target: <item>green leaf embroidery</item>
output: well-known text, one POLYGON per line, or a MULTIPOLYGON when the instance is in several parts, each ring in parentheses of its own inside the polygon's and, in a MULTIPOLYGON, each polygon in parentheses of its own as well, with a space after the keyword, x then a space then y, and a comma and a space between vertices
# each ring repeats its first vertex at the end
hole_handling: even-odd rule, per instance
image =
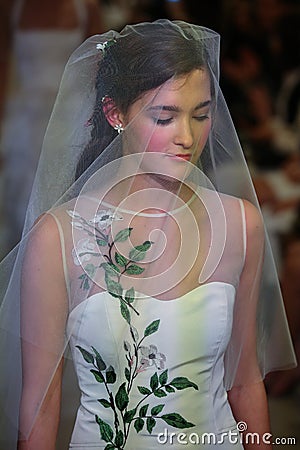
POLYGON ((139 413, 139 417, 145 417, 147 413, 148 407, 149 409, 149 404, 142 406, 140 409, 139 413))
POLYGON ((104 449, 105 450, 112 450, 116 449, 115 445, 109 443, 109 444, 106 445, 104 449))
POLYGON ((129 398, 125 388, 126 384, 125 381, 119 388, 115 398, 116 402, 116 405, 119 410, 122 411, 126 408, 129 402, 129 398))
POLYGON ((144 425, 144 420, 141 418, 137 418, 134 423, 134 427, 137 433, 142 430, 142 429, 144 425))
POLYGON ((131 250, 129 254, 129 257, 132 261, 137 262, 141 261, 145 258, 146 254, 146 252, 142 252, 137 250, 135 248, 131 250))
POLYGON ((145 241, 143 244, 136 246, 132 249, 130 250, 129 255, 129 259, 136 262, 143 260, 145 258, 146 252, 151 246, 154 243, 150 241, 145 241))
POLYGON ((104 449, 105 450, 112 450, 116 449, 115 445, 109 443, 109 444, 106 445, 104 449))
POLYGON ((78 278, 82 280, 81 285, 80 283, 80 288, 85 290, 89 290, 90 289, 89 276, 85 273, 78 277, 78 278))
POLYGON ((128 382, 130 379, 130 372, 128 368, 126 366, 125 371, 125 377, 128 382))
POLYGON ((117 298, 121 297, 122 295, 123 290, 120 284, 107 277, 106 279, 108 292, 113 296, 117 298))
POLYGON ((98 370, 91 369, 90 371, 94 376, 97 382, 102 383, 104 382, 104 378, 101 372, 97 371, 98 370))
POLYGON ((151 415, 154 416, 158 415, 161 412, 165 405, 161 404, 160 405, 154 406, 151 410, 151 415))
POLYGON ((105 399, 98 399, 98 402, 104 406, 106 408, 111 408, 111 406, 112 406, 110 402, 105 399))
POLYGON ((125 412, 124 417, 124 422, 126 423, 130 423, 134 417, 136 412, 137 407, 133 409, 129 410, 125 412))
POLYGON ((122 267, 125 267, 128 261, 127 260, 125 257, 117 252, 115 252, 115 259, 116 263, 122 267))
MULTIPOLYGON (((104 383, 108 394, 108 399, 102 398, 97 401, 105 408, 112 408, 114 415, 114 432, 109 424, 105 422, 99 417, 95 415, 96 421, 99 426, 101 438, 107 443, 104 450, 118 450, 125 449, 129 431, 132 421, 137 434, 141 431, 146 423, 147 431, 151 435, 157 419, 163 419, 167 424, 177 428, 187 428, 195 426, 179 414, 174 412, 159 416, 165 405, 161 404, 151 407, 151 417, 148 412, 149 404, 141 406, 137 418, 136 413, 141 401, 151 395, 159 398, 173 392, 191 387, 198 389, 197 385, 185 377, 177 377, 168 383, 168 369, 164 370, 160 375, 156 372, 150 378, 150 389, 144 386, 137 386, 138 391, 145 397, 132 409, 126 411, 129 401, 129 397, 133 384, 133 380, 137 376, 139 359, 138 353, 143 339, 158 331, 160 323, 159 319, 153 321, 145 328, 143 337, 140 342, 137 329, 131 323, 130 309, 139 314, 131 304, 135 301, 135 291, 133 287, 127 290, 123 298, 123 289, 120 283, 121 276, 125 273, 129 275, 141 275, 145 269, 134 263, 144 259, 153 242, 146 241, 130 250, 128 259, 116 250, 112 261, 112 248, 116 242, 125 242, 130 236, 132 228, 127 228, 118 232, 111 244, 108 236, 103 235, 95 240, 99 246, 109 246, 109 254, 104 256, 108 259, 100 265, 105 270, 105 280, 109 294, 119 299, 121 315, 129 325, 130 332, 133 343, 134 352, 131 353, 132 344, 124 340, 125 355, 128 365, 125 369, 125 382, 120 385, 115 397, 108 386, 115 383, 117 379, 116 372, 112 366, 107 367, 98 351, 92 346, 94 355, 81 347, 77 346, 86 362, 95 366, 99 370, 91 369, 90 371, 98 383, 104 383), (119 431, 120 413, 122 417, 124 429, 119 431), (124 268, 121 273, 120 268, 124 268), (116 277, 113 281, 112 277, 116 277)), ((90 288, 90 281, 95 275, 97 268, 94 264, 86 264, 84 273, 79 277, 82 281, 80 287, 86 290, 90 288)), ((87 230, 88 234, 95 237, 93 233, 87 230)), ((96 252, 93 256, 100 256, 96 252)))
POLYGON ((90 283, 89 278, 86 274, 83 284, 83 289, 86 290, 90 290, 90 283))
POLYGON ((101 438, 106 442, 111 442, 113 438, 113 431, 109 424, 101 420, 101 418, 96 415, 96 421, 98 425, 99 425, 101 438))
POLYGON ((128 324, 130 325, 131 319, 130 312, 125 302, 121 299, 120 300, 120 310, 122 315, 128 324))
POLYGON ((92 348, 96 356, 96 363, 99 370, 100 371, 102 371, 106 369, 106 365, 98 351, 92 346, 92 348))
POLYGON ((169 385, 165 385, 164 387, 168 393, 174 393, 175 391, 175 389, 169 385))
POLYGON ((126 341, 123 341, 123 345, 125 352, 129 352, 130 350, 130 343, 129 345, 128 341, 124 340, 126 341))
POLYGON ((143 386, 137 386, 137 387, 139 391, 142 395, 150 395, 151 393, 151 391, 147 388, 143 386))
POLYGON ((151 434, 153 429, 156 424, 156 420, 154 418, 150 417, 151 418, 147 418, 146 424, 147 428, 147 432, 148 430, 149 434, 151 434))
POLYGON ((131 324, 130 329, 130 333, 132 338, 134 342, 137 342, 139 339, 139 335, 137 329, 133 326, 131 324))
POLYGON ((146 241, 141 245, 134 247, 140 251, 146 252, 150 248, 153 243, 153 242, 148 240, 146 241))
POLYGON ((185 420, 180 414, 176 413, 168 413, 170 414, 165 414, 159 417, 164 420, 167 424, 177 428, 189 428, 195 426, 195 425, 185 420))
POLYGON ((164 390, 160 389, 156 389, 154 392, 154 395, 159 398, 167 396, 166 392, 164 390))
MULTIPOLYGON (((80 253, 78 253, 78 257, 81 258, 86 255, 94 256, 98 257, 99 255, 98 253, 90 251, 84 251, 80 253)), ((92 270, 95 266, 92 264, 88 264, 88 266, 92 266, 92 270)))
POLYGON ((159 381, 161 385, 165 385, 167 383, 168 375, 168 370, 166 369, 165 371, 161 373, 159 377, 159 381))
POLYGON ((157 389, 158 385, 159 385, 157 372, 155 372, 151 377, 150 382, 150 386, 153 391, 156 389, 157 389))
POLYGON ((121 448, 122 444, 123 446, 124 440, 124 435, 122 431, 123 430, 119 430, 117 433, 115 440, 115 445, 117 448, 121 448))
MULTIPOLYGON (((91 264, 87 264, 84 268, 85 272, 89 275, 90 278, 94 278, 93 277, 96 271, 96 267, 95 265, 90 263, 91 264)), ((96 254, 97 256, 99 255, 97 254, 96 254)))
POLYGON ((101 263, 100 266, 101 267, 105 270, 106 274, 110 276, 116 276, 120 273, 120 269, 115 265, 114 264, 109 262, 104 262, 106 263, 101 263))
POLYGON ((89 363, 93 364, 94 362, 94 356, 90 353, 81 347, 82 346, 77 345, 76 348, 78 348, 80 351, 84 359, 87 363, 89 363))
POLYGON ((157 319, 147 326, 144 332, 144 337, 146 337, 154 333, 158 330, 160 322, 160 319, 157 319))
POLYGON ((189 380, 185 377, 177 377, 173 379, 169 384, 176 388, 177 390, 181 390, 185 389, 189 387, 193 387, 196 390, 198 390, 198 386, 194 383, 189 380))
POLYGON ((126 291, 125 295, 125 299, 128 303, 132 303, 134 301, 135 297, 135 291, 133 287, 131 288, 130 289, 126 291))
POLYGON ((126 228, 128 229, 124 229, 118 232, 114 239, 114 242, 123 242, 127 240, 131 233, 132 229, 133 228, 126 228))
POLYGON ((97 244, 100 246, 105 246, 109 243, 105 241, 106 240, 100 239, 96 239, 97 244))
POLYGON ((110 365, 106 371, 106 382, 109 384, 114 384, 116 381, 116 374, 114 368, 111 366, 110 365))
POLYGON ((126 273, 130 275, 138 275, 144 272, 145 269, 133 264, 129 266, 128 266, 126 270, 126 273))

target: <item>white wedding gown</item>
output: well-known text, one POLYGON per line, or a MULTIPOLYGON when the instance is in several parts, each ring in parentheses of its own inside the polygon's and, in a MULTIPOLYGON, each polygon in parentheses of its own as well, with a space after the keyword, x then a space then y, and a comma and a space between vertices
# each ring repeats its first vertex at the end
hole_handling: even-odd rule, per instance
MULTIPOLYGON (((226 264, 220 264, 206 283, 202 283, 183 296, 169 300, 161 300, 149 295, 142 295, 137 287, 132 306, 122 311, 119 298, 114 297, 102 287, 99 292, 96 273, 94 282, 89 285, 94 267, 100 267, 94 237, 87 232, 87 223, 93 224, 89 216, 92 208, 88 204, 89 200, 85 199, 83 203, 86 213, 85 218, 73 210, 74 202, 58 208, 52 214, 60 231, 64 267, 70 302, 70 309, 66 332, 71 350, 81 396, 80 403, 69 449, 85 450, 113 449, 117 439, 121 448, 132 450, 165 448, 180 450, 184 444, 188 449, 200 444, 204 448, 242 449, 236 423, 231 410, 224 384, 224 356, 231 336, 236 289, 245 258, 246 244, 245 212, 241 201, 226 196, 224 203, 228 230, 224 250, 226 264), (130 309, 131 322, 125 319, 130 309), (72 234, 70 227, 72 220, 75 227, 72 234)), ((112 209, 102 209, 100 223, 107 227, 112 216, 112 209)))
MULTIPOLYGON (((165 405, 157 417, 169 413, 177 413, 195 426, 181 429, 175 428, 158 418, 151 434, 146 429, 146 417, 143 428, 138 434, 132 424, 126 448, 132 450, 143 449, 152 450, 162 447, 169 449, 194 448, 196 443, 203 448, 241 449, 239 442, 237 427, 231 411, 223 384, 224 371, 223 358, 230 337, 235 290, 232 285, 219 282, 213 282, 198 287, 182 297, 169 301, 163 301, 149 297, 138 300, 137 307, 141 315, 133 322, 141 339, 146 328, 154 320, 160 319, 159 330, 144 340, 145 369, 140 372, 135 380, 135 385, 151 389, 150 380, 154 373, 160 374, 168 368, 168 382, 172 387, 172 380, 177 377, 187 377, 195 386, 169 393, 162 386, 161 390, 167 394, 161 398, 151 394, 140 406, 149 404, 148 412, 157 405, 165 405)), ((117 382, 111 386, 113 393, 126 380, 124 373, 127 363, 123 340, 133 349, 132 340, 119 310, 118 300, 114 299, 106 291, 90 297, 71 312, 68 326, 74 330, 70 341, 81 394, 81 402, 71 442, 70 449, 104 449, 107 443, 100 441, 99 427, 95 419, 96 414, 114 430, 114 418, 111 408, 104 408, 97 399, 108 398, 104 383, 97 383, 91 371, 91 365, 84 360, 77 346, 80 346, 90 351, 92 346, 99 351, 107 367, 112 366, 117 373, 117 382)), ((128 409, 132 409, 144 396, 135 388, 130 396, 128 409)))

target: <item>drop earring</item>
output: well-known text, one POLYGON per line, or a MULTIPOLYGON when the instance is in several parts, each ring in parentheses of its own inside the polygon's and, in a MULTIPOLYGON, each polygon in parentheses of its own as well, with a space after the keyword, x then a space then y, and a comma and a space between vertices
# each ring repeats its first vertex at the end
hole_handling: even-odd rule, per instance
POLYGON ((121 134, 124 129, 121 123, 117 124, 114 126, 114 129, 119 133, 117 134, 121 134))

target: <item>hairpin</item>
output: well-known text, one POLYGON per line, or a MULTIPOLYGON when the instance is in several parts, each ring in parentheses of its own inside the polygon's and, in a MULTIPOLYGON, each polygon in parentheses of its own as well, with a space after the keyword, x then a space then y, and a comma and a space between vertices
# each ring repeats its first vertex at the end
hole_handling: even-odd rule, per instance
POLYGON ((104 104, 108 103, 111 99, 108 95, 104 95, 101 100, 101 103, 104 104))
POLYGON ((103 42, 105 43, 100 43, 96 44, 96 48, 104 53, 108 50, 107 49, 116 43, 116 39, 114 38, 108 41, 103 42))

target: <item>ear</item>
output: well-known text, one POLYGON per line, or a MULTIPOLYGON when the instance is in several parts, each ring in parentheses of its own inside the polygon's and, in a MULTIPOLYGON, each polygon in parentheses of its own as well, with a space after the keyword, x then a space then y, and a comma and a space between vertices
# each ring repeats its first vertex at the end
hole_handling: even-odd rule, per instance
POLYGON ((114 129, 116 125, 123 125, 124 117, 123 115, 115 103, 114 100, 107 96, 105 96, 102 100, 102 108, 107 121, 114 129))

